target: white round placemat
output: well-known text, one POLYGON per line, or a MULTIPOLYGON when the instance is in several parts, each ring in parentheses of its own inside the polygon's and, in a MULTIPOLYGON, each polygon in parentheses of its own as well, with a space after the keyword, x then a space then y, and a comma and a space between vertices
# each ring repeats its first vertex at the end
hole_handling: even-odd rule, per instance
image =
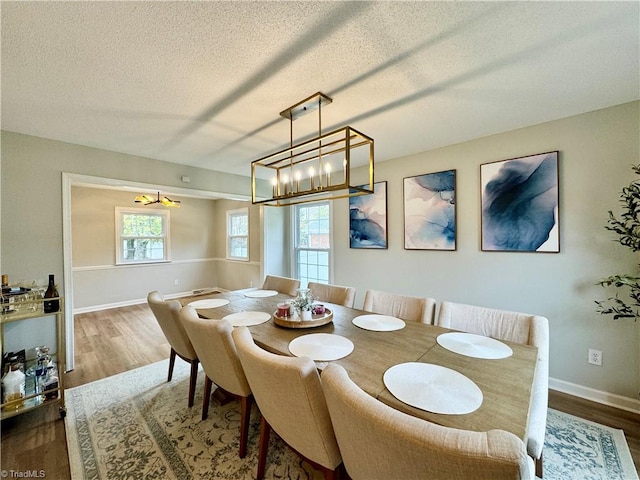
POLYGON ((501 359, 509 357, 513 354, 512 348, 502 342, 492 338, 475 334, 460 332, 450 332, 442 334, 437 337, 437 343, 446 349, 459 354, 471 357, 485 359, 501 359))
POLYGON ((289 343, 289 351, 295 356, 300 357, 305 356, 310 358, 315 361, 330 361, 339 359, 348 355, 353 351, 354 347, 353 343, 348 339, 339 335, 323 333, 317 333, 299 336, 289 343))
POLYGON ((196 309, 208 309, 220 307, 229 304, 229 300, 223 299, 213 298, 215 299, 206 299, 194 301, 189 303, 189 305, 196 309))
POLYGON ((245 293, 246 298, 247 297, 254 298, 261 298, 274 296, 278 294, 278 292, 274 290, 253 290, 245 293))
POLYGON ((352 321, 353 324, 365 330, 378 331, 393 331, 403 329, 406 325, 403 320, 392 316, 373 314, 368 314, 366 315, 362 315, 355 317, 352 321))
POLYGON ((243 311, 241 312, 237 312, 223 317, 224 320, 228 320, 234 327, 241 326, 251 326, 260 324, 264 323, 269 320, 270 320, 271 316, 269 313, 256 311, 243 311))
POLYGON ((458 372, 448 368, 433 364, 410 362, 393 366, 386 371, 383 378, 386 387, 396 398, 407 404, 426 411, 442 414, 469 414, 479 408, 482 403, 483 395, 479 387, 470 379, 458 372))

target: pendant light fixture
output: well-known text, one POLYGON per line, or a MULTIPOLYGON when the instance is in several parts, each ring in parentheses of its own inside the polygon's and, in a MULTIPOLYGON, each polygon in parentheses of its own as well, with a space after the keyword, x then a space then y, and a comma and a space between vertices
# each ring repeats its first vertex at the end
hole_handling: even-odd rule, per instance
POLYGON ((173 207, 180 208, 180 201, 176 200, 172 200, 165 196, 160 199, 160 192, 157 193, 157 199, 149 195, 140 195, 135 197, 135 203, 142 203, 143 205, 160 204, 167 207, 173 207))
POLYGON ((374 140, 366 135, 348 126, 323 134, 322 129, 322 107, 332 103, 332 99, 322 93, 318 92, 281 112, 280 115, 290 120, 290 147, 278 152, 253 161, 251 165, 252 203, 270 206, 284 206, 324 200, 330 200, 374 193, 374 140), (294 145, 293 140, 293 122, 300 117, 316 110, 318 111, 318 136, 294 145), (351 168, 354 162, 368 166, 368 174, 359 186, 351 185, 353 178, 351 168), (257 191, 260 180, 271 182, 271 197, 264 199, 265 195, 259 196, 257 191))

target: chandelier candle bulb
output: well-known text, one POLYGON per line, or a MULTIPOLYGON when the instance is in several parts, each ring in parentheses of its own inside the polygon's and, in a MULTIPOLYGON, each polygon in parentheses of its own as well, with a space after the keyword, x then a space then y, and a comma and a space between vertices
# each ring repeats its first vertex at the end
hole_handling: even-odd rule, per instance
POLYGON ((325 166, 326 178, 326 187, 329 187, 331 183, 330 178, 331 180, 331 166, 328 162, 325 166))
POLYGON ((315 172, 313 167, 311 167, 309 168, 310 186, 310 190, 315 190, 314 179, 315 172))
POLYGON ((273 177, 271 182, 272 184, 272 194, 274 198, 277 196, 277 178, 275 177, 273 177))
POLYGON ((298 170, 295 174, 296 184, 296 192, 300 192, 300 186, 301 174, 298 170))

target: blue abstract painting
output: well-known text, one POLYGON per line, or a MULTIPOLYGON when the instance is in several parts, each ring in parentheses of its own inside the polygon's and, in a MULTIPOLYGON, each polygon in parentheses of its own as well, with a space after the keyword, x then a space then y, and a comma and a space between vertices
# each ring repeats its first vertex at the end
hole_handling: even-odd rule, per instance
POLYGON ((387 181, 374 183, 374 193, 365 195, 349 197, 350 221, 350 247, 362 249, 366 248, 379 249, 387 249, 387 181))
POLYGON ((425 174, 404 179, 404 249, 439 250, 456 250, 456 222, 455 189, 456 170, 449 170, 441 172, 425 174))
POLYGON ((481 195, 482 251, 550 252, 555 253, 560 251, 559 244, 558 175, 558 152, 556 151, 486 164, 480 166, 481 186, 481 195))

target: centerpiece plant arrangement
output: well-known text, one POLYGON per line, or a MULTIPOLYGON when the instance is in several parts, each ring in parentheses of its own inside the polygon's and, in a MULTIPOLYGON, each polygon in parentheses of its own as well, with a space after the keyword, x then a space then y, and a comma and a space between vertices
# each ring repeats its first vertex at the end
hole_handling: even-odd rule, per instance
POLYGON ((314 300, 314 298, 309 289, 298 289, 296 298, 293 299, 290 304, 292 309, 296 311, 302 320, 311 320, 314 300))
MULTIPOLYGON (((598 313, 605 315, 613 315, 613 319, 632 318, 636 321, 640 316, 640 276, 623 273, 610 276, 600 280, 597 284, 603 287, 613 286, 618 289, 615 296, 609 298, 605 301, 596 301, 598 313), (620 292, 624 293, 620 299, 620 292)), ((635 252, 640 252, 640 179, 636 179, 628 187, 624 187, 620 194, 620 201, 623 211, 618 218, 610 210, 608 222, 605 228, 610 231, 614 232, 618 235, 617 242, 635 252)), ((636 175, 640 175, 640 164, 631 167, 636 175)))

